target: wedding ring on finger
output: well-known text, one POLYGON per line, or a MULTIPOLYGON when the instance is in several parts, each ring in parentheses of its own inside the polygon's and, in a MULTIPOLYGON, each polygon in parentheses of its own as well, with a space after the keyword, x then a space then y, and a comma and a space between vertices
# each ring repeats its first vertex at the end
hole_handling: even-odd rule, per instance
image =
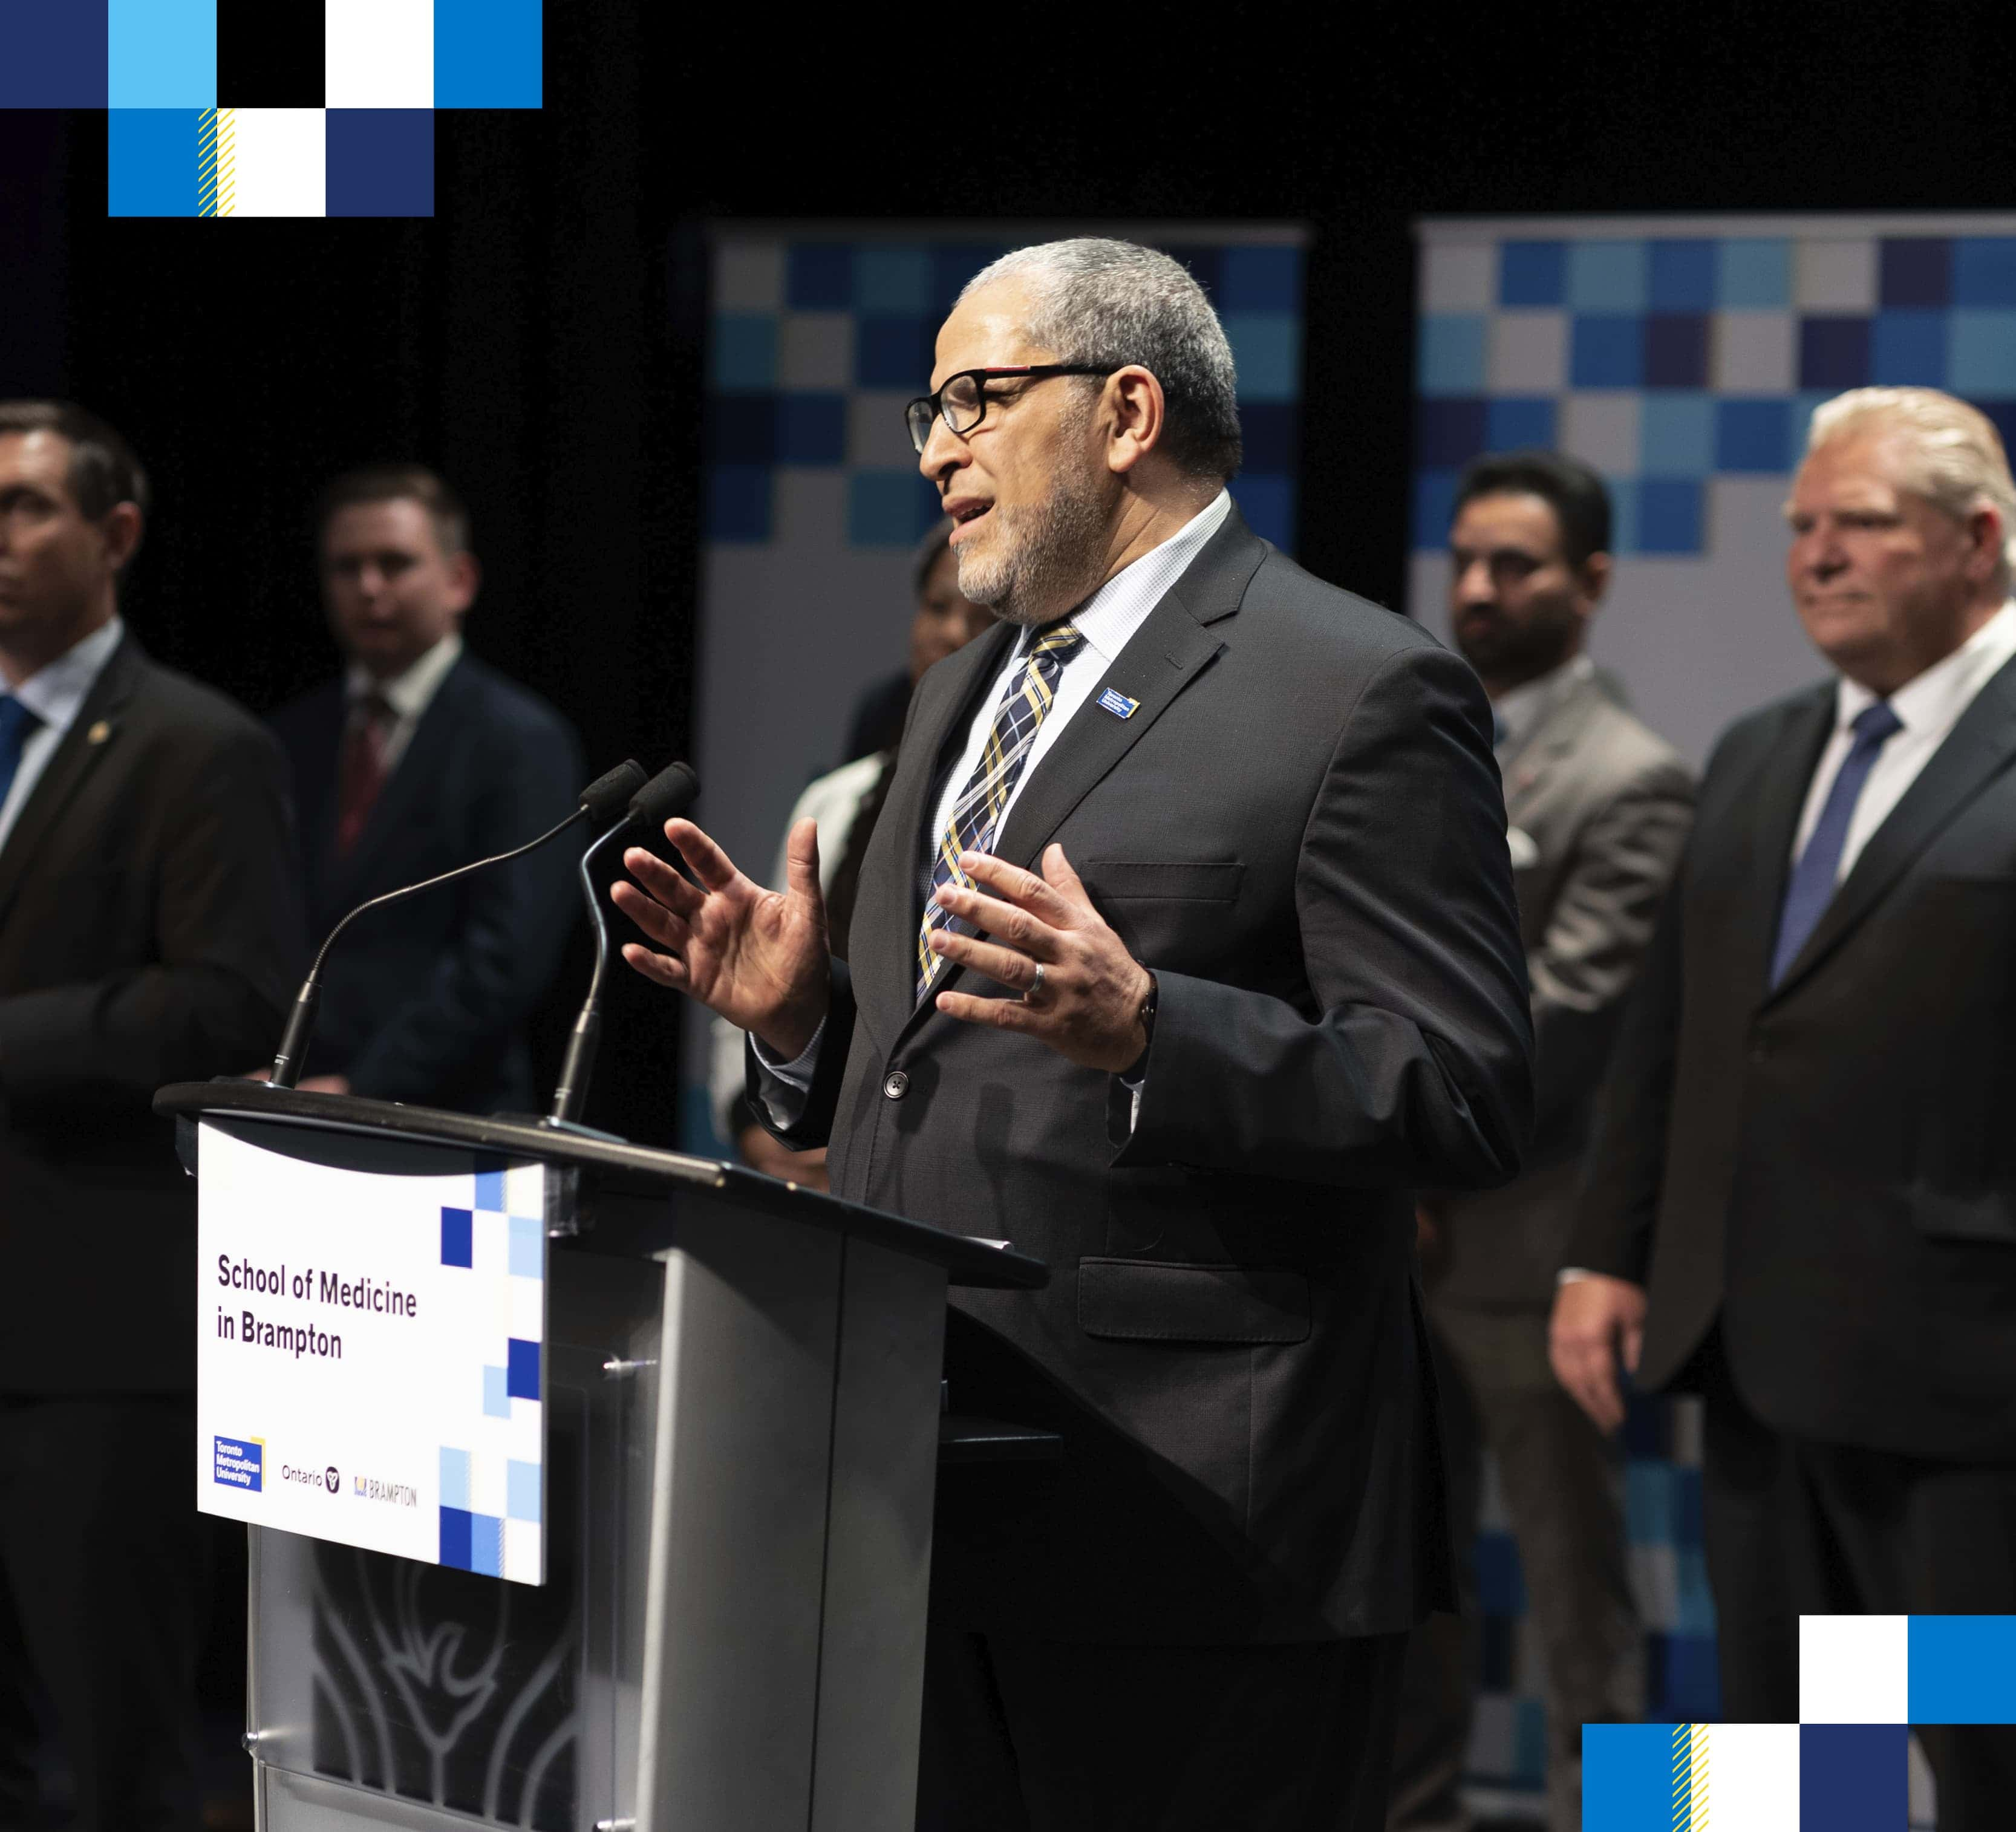
POLYGON ((1045 963, 1039 962, 1034 963, 1034 978, 1023 995, 1021 1002, 1026 1005, 1034 1005, 1043 987, 1046 974, 1045 963))

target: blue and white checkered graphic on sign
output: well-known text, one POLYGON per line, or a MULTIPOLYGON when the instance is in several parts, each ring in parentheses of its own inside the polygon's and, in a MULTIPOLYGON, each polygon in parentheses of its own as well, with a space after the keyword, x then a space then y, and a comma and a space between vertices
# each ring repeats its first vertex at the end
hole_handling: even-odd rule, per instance
POLYGON ((1424 249, 1417 358, 1413 545, 1440 549, 1457 471, 1480 453, 1517 446, 1557 446, 1586 459, 1608 478, 1618 514, 1620 554, 1691 556, 1713 547, 1713 480, 1789 473, 1813 405, 1842 390, 1868 384, 1929 384, 1972 400, 2016 442, 2016 235, 1859 234, 1817 222, 1809 232, 1773 236, 1591 236, 1525 235, 1429 240, 1424 249))
POLYGON ((1481 452, 1550 446, 1583 459, 1607 480, 1613 502, 1615 570, 1592 639, 1594 659, 1624 682, 1640 716, 1698 765, 1733 718, 1814 679, 1823 670, 1785 595, 1784 502, 1815 405, 1847 389, 1867 384, 1939 386, 1976 403, 2010 437, 2016 433, 2016 216, 1949 218, 1432 221, 1421 224, 1408 609, 1438 633, 1446 629, 1446 534, 1459 472, 1481 452))

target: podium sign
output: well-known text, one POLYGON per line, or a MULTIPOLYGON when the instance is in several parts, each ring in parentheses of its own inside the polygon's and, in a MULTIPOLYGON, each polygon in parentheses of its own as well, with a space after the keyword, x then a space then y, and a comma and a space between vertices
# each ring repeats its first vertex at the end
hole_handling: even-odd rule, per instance
POLYGON ((206 1119, 200 1126, 197 1505, 200 1510, 255 1525, 534 1585, 545 1582, 545 1406, 549 1182, 561 1174, 539 1164, 449 1147, 355 1140, 312 1158, 266 1149, 250 1129, 206 1119))

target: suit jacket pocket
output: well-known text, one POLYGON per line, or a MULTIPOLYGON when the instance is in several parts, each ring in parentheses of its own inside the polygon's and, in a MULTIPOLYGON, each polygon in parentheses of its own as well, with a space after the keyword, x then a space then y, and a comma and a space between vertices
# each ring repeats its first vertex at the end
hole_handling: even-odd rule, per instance
POLYGON ((1237 900, 1244 869, 1241 862, 1091 861, 1085 866, 1082 875, 1089 889, 1097 897, 1120 899, 1137 898, 1229 902, 1237 900))
POLYGON ((1175 1265, 1134 1260, 1085 1258, 1079 1262, 1078 1305, 1080 1326, 1089 1337, 1107 1339, 1235 1344, 1296 1343, 1308 1339, 1311 1328, 1311 1293, 1306 1275, 1291 1269, 1217 1265, 1175 1265))
POLYGON ((1921 1188, 1912 1190, 1907 1197, 1912 1226, 1921 1236, 1935 1240, 2016 1246, 2016 1202, 2007 1190, 1989 1189, 1965 1194, 1921 1188))

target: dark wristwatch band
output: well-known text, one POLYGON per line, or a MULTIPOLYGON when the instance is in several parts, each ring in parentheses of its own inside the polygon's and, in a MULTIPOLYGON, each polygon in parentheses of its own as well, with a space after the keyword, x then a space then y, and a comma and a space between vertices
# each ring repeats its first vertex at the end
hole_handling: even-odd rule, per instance
POLYGON ((1158 999, 1158 983, 1152 970, 1149 970, 1150 987, 1136 1016, 1144 1032, 1144 1045, 1139 1056, 1124 1074, 1126 1078, 1132 1078, 1142 1074, 1151 1045, 1158 999))

